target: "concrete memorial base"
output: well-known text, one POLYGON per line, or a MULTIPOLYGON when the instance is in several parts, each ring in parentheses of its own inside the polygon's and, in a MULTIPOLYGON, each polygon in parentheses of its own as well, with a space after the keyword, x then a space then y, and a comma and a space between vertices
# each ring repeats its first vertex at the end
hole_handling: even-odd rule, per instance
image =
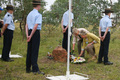
POLYGON ((75 72, 74 73, 74 74, 69 75, 69 79, 66 78, 68 77, 64 76, 55 76, 49 75, 46 77, 48 80, 88 80, 88 78, 89 80, 88 75, 83 74, 75 72))

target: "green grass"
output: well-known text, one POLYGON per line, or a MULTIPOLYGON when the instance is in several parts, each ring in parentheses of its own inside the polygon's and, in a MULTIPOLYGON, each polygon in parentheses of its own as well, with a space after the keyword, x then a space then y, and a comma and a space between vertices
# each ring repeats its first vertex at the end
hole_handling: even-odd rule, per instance
MULTIPOLYGON (((109 54, 109 60, 115 63, 113 64, 115 65, 107 66, 106 66, 102 64, 96 64, 96 62, 95 61, 87 63, 81 64, 71 64, 70 69, 71 73, 75 72, 79 72, 84 74, 88 74, 90 79, 88 80, 120 80, 120 60, 119 61, 120 57, 120 34, 119 30, 117 31, 111 35, 111 40, 109 54), (112 40, 114 37, 115 39, 116 40, 112 40)), ((27 43, 25 38, 24 41, 19 28, 16 28, 15 32, 14 33, 14 37, 11 51, 13 55, 19 53, 24 57, 20 59, 13 59, 16 61, 12 62, 2 62, 4 61, 0 60, 0 80, 46 80, 45 76, 41 75, 33 75, 33 73, 27 74, 25 71, 26 63, 25 65, 27 49, 27 43)), ((41 42, 39 52, 39 56, 38 63, 40 70, 44 71, 46 74, 59 75, 65 75, 66 71, 66 63, 62 63, 51 60, 48 60, 46 56, 48 52, 52 53, 53 49, 57 47, 59 45, 61 45, 62 39, 62 32, 60 27, 57 27, 57 29, 52 28, 52 31, 50 27, 44 27, 42 31, 41 32, 41 42), (49 33, 48 30, 51 31, 49 33)), ((2 37, 0 40, 0 55, 2 51, 2 37)), ((76 55, 77 53, 77 47, 76 49, 76 55)))

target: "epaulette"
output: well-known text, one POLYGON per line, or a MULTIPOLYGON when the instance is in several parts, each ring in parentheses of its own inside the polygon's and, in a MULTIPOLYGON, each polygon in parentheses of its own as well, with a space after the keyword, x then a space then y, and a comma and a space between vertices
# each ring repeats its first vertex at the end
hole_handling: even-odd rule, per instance
POLYGON ((8 18, 10 16, 8 13, 8 18))

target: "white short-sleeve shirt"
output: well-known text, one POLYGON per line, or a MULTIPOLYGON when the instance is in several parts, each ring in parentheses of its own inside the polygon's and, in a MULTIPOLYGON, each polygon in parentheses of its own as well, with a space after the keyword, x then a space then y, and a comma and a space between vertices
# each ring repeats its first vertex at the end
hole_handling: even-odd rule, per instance
MULTIPOLYGON (((112 27, 112 22, 108 15, 107 15, 101 19, 100 22, 99 26, 101 27, 101 31, 104 32, 106 31, 107 27, 112 27)), ((110 28, 108 31, 110 32, 110 28)))
POLYGON ((37 30, 41 30, 42 22, 42 15, 37 11, 39 10, 34 9, 28 14, 27 19, 28 28, 29 30, 34 28, 35 24, 38 24, 37 30))
MULTIPOLYGON (((69 23, 69 10, 67 11, 63 14, 63 26, 67 26, 69 23)), ((74 19, 74 15, 71 11, 71 19, 73 20, 74 19)), ((73 25, 73 21, 71 24, 71 28, 73 25)))
POLYGON ((7 29, 11 30, 15 30, 15 27, 13 19, 13 15, 7 12, 6 15, 5 14, 3 21, 4 19, 4 25, 7 24, 8 24, 8 25, 7 29))

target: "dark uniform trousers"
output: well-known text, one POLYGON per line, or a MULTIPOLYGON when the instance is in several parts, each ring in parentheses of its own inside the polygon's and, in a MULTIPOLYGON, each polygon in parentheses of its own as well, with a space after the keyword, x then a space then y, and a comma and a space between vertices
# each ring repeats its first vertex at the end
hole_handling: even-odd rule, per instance
MULTIPOLYGON (((67 51, 68 51, 68 28, 65 33, 63 35, 62 47, 67 51)), ((70 36, 70 42, 72 37, 73 36, 70 36)), ((66 26, 63 27, 66 28, 66 26)), ((72 28, 71 31, 72 33, 72 28)))
MULTIPOLYGON (((26 70, 30 70, 30 69, 32 65, 32 71, 35 72, 39 71, 38 64, 37 63, 39 50, 40 40, 40 32, 41 31, 37 30, 36 31, 32 37, 30 42, 28 42, 27 54, 26 63, 26 70)), ((29 36, 30 35, 32 31, 33 30, 29 30, 28 34, 29 32, 29 36)))
MULTIPOLYGON (((110 36, 110 32, 108 32, 104 41, 102 42, 101 40, 101 43, 99 55, 98 61, 101 62, 102 62, 102 58, 104 57, 104 63, 108 62, 108 54, 109 48, 110 36)), ((103 32, 102 31, 101 36, 103 36, 105 32, 103 32)))
POLYGON ((12 41, 13 37, 13 33, 14 31, 7 29, 6 29, 4 33, 3 46, 2 54, 2 58, 3 60, 7 60, 10 59, 9 54, 9 53, 11 49, 12 41))

